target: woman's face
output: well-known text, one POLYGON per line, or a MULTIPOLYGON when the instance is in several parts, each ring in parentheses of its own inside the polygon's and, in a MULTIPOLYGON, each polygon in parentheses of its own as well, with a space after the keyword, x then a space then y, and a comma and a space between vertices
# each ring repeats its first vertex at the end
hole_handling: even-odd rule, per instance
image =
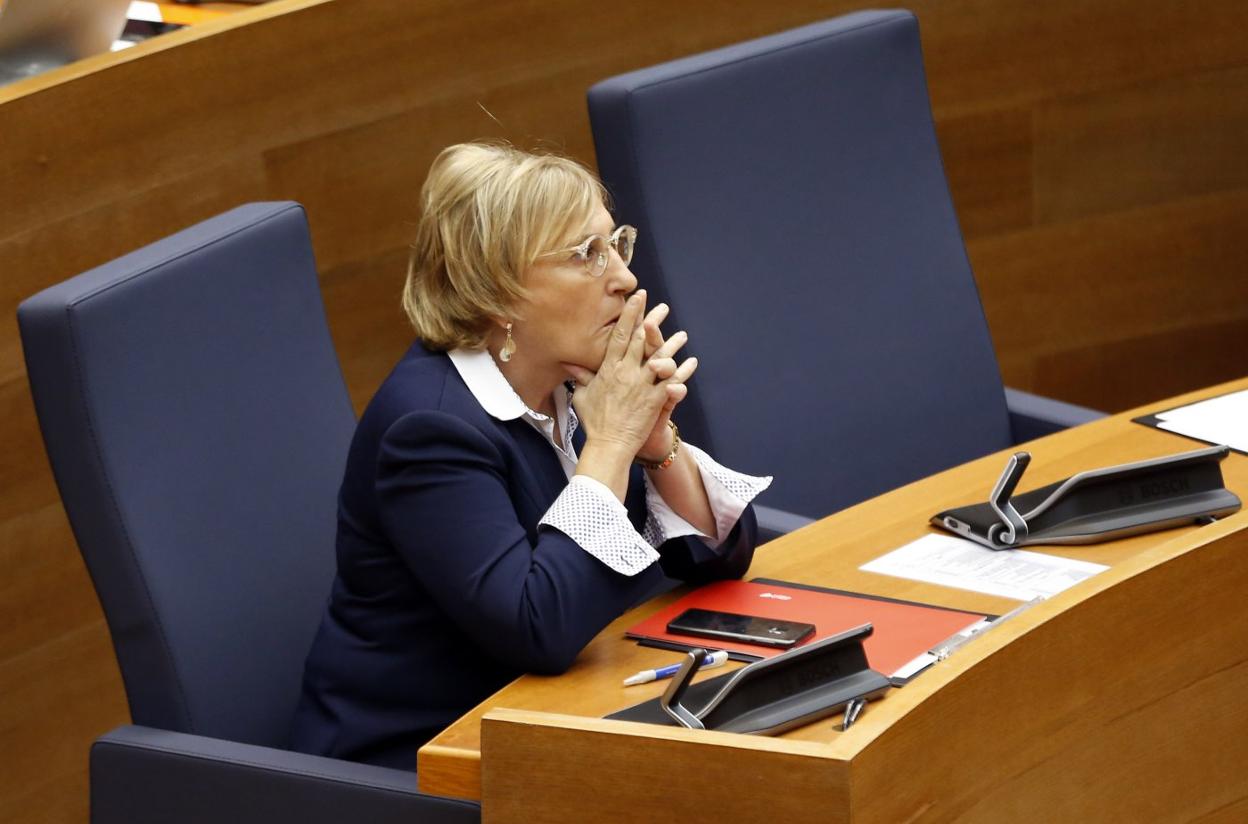
MULTIPOLYGON (((534 364, 549 364, 552 368, 570 363, 596 372, 602 362, 609 336, 628 296, 637 286, 636 278, 612 248, 606 271, 599 277, 592 276, 587 270, 583 260, 571 252, 542 258, 525 272, 522 281, 529 291, 528 299, 520 306, 513 333, 517 346, 517 358, 532 358, 534 364)), ((604 206, 599 205, 579 236, 568 239, 566 246, 573 247, 593 233, 609 237, 616 226, 604 206)))

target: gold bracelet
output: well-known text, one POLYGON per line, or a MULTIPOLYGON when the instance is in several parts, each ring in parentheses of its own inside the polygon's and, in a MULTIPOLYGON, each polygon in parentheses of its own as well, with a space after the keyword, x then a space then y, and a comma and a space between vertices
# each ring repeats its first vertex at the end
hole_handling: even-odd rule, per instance
POLYGON ((673 435, 673 441, 671 449, 669 453, 664 460, 658 463, 652 463, 642 460, 639 456, 636 460, 643 468, 654 471, 667 469, 674 461, 678 454, 681 443, 681 439, 677 425, 669 419, 668 423, 673 435))

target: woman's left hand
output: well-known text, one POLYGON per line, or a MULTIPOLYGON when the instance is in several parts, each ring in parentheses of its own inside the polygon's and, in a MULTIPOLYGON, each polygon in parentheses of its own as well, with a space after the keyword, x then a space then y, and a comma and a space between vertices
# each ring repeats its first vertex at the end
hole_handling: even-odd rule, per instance
POLYGON ((695 358, 689 358, 678 365, 674 356, 688 342, 688 335, 682 330, 665 339, 659 327, 671 309, 665 304, 660 304, 651 310, 643 320, 646 338, 645 351, 648 367, 654 372, 656 381, 669 381, 667 389, 668 397, 658 416, 654 427, 637 454, 640 459, 649 463, 662 463, 670 453, 673 445, 673 435, 668 424, 673 410, 688 394, 686 382, 696 369, 699 361, 695 358))

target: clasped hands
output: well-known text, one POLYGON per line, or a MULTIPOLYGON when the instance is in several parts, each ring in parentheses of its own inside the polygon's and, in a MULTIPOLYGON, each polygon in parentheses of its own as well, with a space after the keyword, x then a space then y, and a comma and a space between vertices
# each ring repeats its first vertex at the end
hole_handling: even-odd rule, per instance
POLYGON ((664 303, 646 313, 646 292, 641 289, 629 298, 611 334, 602 363, 596 372, 577 366, 567 366, 578 386, 572 403, 589 437, 615 444, 629 455, 651 463, 663 462, 671 450, 674 437, 668 424, 672 411, 688 394, 686 383, 698 366, 697 358, 688 358, 678 364, 675 356, 688 340, 687 334, 680 330, 665 340, 659 327, 670 311, 664 303))

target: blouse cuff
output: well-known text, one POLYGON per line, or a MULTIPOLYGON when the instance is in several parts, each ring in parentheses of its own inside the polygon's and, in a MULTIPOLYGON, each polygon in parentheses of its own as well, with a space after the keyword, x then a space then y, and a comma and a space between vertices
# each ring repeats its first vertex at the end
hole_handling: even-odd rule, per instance
POLYGON ((666 540, 688 536, 698 536, 710 547, 716 547, 724 541, 735 526, 746 506, 760 493, 769 487, 773 479, 769 476, 756 477, 743 474, 722 466, 701 449, 684 441, 680 447, 689 451, 697 466, 716 525, 717 534, 713 537, 705 535, 672 510, 646 475, 647 515, 643 535, 651 546, 657 547, 666 540))
POLYGON ((583 475, 575 475, 540 520, 538 524, 550 526, 564 533, 589 554, 616 572, 631 577, 646 569, 660 558, 659 553, 638 534, 629 519, 627 510, 603 483, 583 475))

